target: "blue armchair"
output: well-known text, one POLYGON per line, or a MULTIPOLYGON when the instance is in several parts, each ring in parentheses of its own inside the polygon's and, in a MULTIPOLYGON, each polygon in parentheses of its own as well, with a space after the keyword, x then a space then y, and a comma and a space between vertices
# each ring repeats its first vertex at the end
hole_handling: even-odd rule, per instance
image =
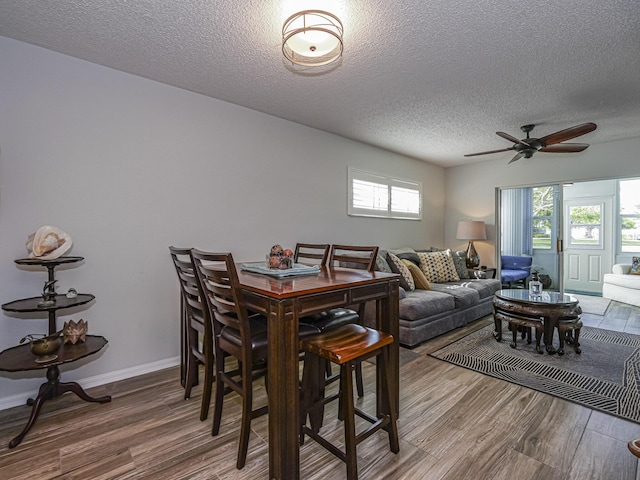
POLYGON ((532 257, 522 256, 513 256, 501 255, 501 281, 503 285, 506 284, 511 289, 514 283, 521 283, 523 288, 526 286, 526 280, 529 276, 531 272, 532 257))

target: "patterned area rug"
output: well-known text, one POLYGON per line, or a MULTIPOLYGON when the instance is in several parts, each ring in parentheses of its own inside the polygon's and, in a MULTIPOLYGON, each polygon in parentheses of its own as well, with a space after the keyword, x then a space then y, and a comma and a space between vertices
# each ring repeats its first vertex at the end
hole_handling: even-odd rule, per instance
POLYGON ((490 325, 461 339, 454 343, 431 354, 433 357, 491 376, 583 405, 596 410, 640 423, 640 336, 595 328, 583 327, 580 336, 581 354, 576 354, 571 346, 565 344, 565 355, 536 354, 533 343, 529 345, 518 336, 517 350, 510 347, 511 333, 504 324, 502 342, 498 343, 493 337, 494 326, 490 325))

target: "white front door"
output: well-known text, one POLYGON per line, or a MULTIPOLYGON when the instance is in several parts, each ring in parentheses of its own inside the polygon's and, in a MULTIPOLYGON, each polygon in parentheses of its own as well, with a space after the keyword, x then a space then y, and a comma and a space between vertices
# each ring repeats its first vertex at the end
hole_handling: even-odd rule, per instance
POLYGON ((602 294, 602 280, 604 273, 611 271, 613 255, 613 227, 611 223, 613 218, 613 198, 609 196, 564 200, 564 291, 602 294))

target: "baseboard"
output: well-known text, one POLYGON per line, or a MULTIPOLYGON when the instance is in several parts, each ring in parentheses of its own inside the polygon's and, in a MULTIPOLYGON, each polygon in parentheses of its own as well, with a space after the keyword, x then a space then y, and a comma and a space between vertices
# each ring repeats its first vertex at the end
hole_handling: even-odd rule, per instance
MULTIPOLYGON (((117 371, 76 380, 84 389, 90 388, 122 380, 153 372, 172 367, 180 364, 180 357, 171 358, 132 367, 117 371)), ((38 389, 30 392, 25 392, 7 397, 0 398, 0 410, 25 405, 27 398, 35 398, 38 393, 38 389)))
POLYGON ((602 297, 601 293, 594 292, 590 292, 578 290, 569 290, 565 289, 563 293, 572 294, 576 294, 588 296, 597 297, 602 297))

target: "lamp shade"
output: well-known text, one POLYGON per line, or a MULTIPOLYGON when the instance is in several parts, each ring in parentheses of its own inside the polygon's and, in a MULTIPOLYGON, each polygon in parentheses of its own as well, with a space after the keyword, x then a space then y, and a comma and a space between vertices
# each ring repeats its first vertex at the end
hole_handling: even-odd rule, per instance
POLYGON ((486 230, 484 221, 459 221, 457 228, 456 239, 461 240, 486 240, 486 230))

